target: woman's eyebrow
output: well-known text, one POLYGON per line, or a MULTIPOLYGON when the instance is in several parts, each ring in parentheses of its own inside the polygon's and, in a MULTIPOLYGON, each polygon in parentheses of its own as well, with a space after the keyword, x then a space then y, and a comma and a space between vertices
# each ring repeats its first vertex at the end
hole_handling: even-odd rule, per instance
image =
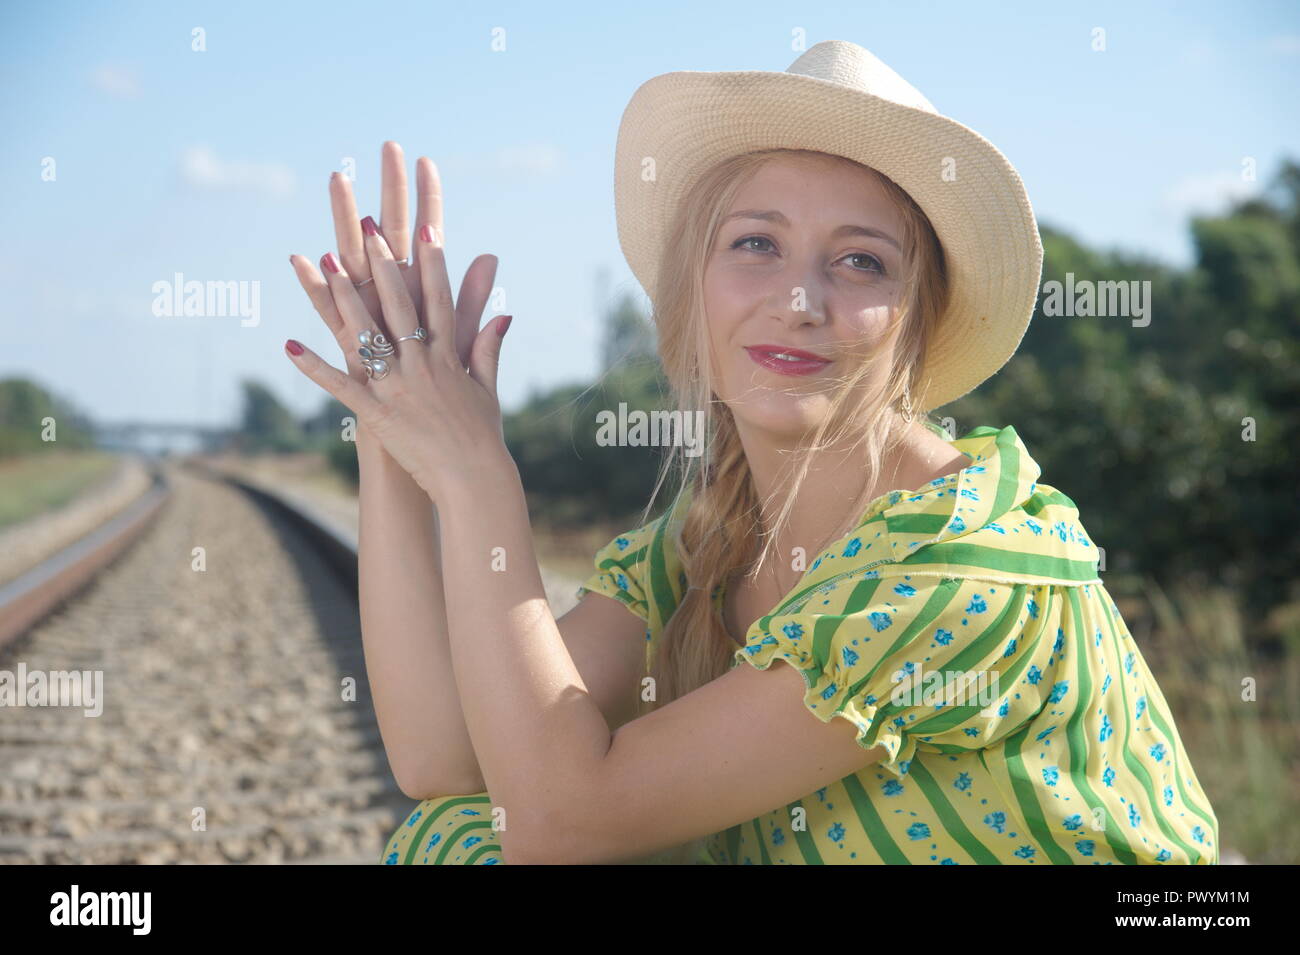
MULTIPOLYGON (((832 233, 833 238, 854 235, 859 235, 877 238, 888 242, 901 252, 901 246, 891 235, 879 229, 855 224, 846 224, 838 227, 832 233)), ((723 220, 724 224, 734 219, 743 218, 754 219, 776 223, 788 228, 790 224, 788 219, 780 212, 775 210, 740 210, 727 215, 723 220)))

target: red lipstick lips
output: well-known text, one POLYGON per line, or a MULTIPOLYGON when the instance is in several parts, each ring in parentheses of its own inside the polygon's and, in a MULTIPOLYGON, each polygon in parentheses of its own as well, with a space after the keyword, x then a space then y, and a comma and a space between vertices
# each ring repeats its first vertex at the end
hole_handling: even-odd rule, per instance
POLYGON ((809 352, 790 347, 765 344, 745 347, 746 351, 757 364, 778 374, 799 376, 812 374, 826 367, 830 361, 809 352))

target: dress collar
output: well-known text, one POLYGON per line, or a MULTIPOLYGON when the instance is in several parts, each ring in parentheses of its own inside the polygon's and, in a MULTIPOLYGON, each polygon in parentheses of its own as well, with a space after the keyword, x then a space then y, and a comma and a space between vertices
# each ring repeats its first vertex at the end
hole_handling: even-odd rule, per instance
POLYGON ((979 426, 948 444, 971 459, 970 465, 912 490, 895 489, 871 501, 858 525, 819 554, 791 593, 807 592, 808 587, 834 581, 850 573, 868 576, 910 574, 981 577, 1008 582, 1050 582, 1074 584, 1100 581, 1096 574, 1098 552, 1080 523, 1074 502, 1054 488, 1038 483, 1041 471, 1012 425, 1001 427, 979 426))
POLYGON ((1001 427, 979 426, 949 444, 973 460, 971 464, 956 473, 937 478, 912 491, 895 490, 881 496, 868 507, 859 530, 867 524, 883 524, 894 560, 903 560, 923 546, 955 539, 993 524, 1029 499, 1035 492, 1041 469, 1030 455, 1013 426, 1001 427))

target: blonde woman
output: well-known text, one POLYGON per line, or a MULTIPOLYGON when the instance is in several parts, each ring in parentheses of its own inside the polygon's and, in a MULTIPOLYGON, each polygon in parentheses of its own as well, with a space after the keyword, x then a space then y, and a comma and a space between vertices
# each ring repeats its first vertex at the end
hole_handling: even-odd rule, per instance
POLYGON ((616 158, 616 201, 622 249, 652 300, 662 362, 679 409, 703 414, 708 438, 702 459, 680 458, 682 483, 665 514, 609 541, 570 613, 552 618, 535 561, 519 474, 502 442, 494 380, 507 316, 475 331, 491 280, 491 259, 473 264, 454 309, 443 257, 436 172, 422 159, 415 267, 401 273, 407 241, 400 150, 386 146, 384 227, 358 226, 346 181, 334 183, 342 262, 326 261, 326 278, 296 260, 303 283, 350 360, 346 375, 292 341, 286 348, 302 371, 358 414, 362 479, 361 600, 366 657, 385 744, 402 790, 421 801, 384 849, 384 863, 457 864, 689 861, 720 864, 1122 864, 1218 862, 1218 823, 1186 755, 1166 702, 1097 574, 1097 551, 1068 496, 1047 484, 1013 427, 977 427, 951 441, 926 415, 991 376, 1016 349, 1034 308, 1043 252, 1020 178, 993 145, 949 118, 861 46, 834 40, 811 47, 785 73, 672 73, 643 84, 624 114, 616 158))

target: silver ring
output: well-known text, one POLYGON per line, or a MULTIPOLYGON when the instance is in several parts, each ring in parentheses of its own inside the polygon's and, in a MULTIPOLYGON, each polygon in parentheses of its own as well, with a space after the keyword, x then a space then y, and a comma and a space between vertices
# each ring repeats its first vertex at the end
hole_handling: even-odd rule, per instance
POLYGON ((428 338, 427 330, 423 326, 419 326, 413 334, 400 337, 395 341, 399 343, 404 340, 413 339, 422 342, 427 342, 428 338))
POLYGON ((366 368, 369 378, 376 380, 384 378, 392 368, 386 359, 395 354, 395 348, 381 331, 363 330, 358 335, 360 346, 358 350, 362 365, 366 368))
MULTIPOLYGON (((359 282, 354 282, 353 284, 355 288, 360 288, 365 286, 374 282, 373 276, 359 282)), ((399 268, 404 269, 410 267, 411 263, 408 258, 403 260, 397 260, 395 263, 399 268)))

